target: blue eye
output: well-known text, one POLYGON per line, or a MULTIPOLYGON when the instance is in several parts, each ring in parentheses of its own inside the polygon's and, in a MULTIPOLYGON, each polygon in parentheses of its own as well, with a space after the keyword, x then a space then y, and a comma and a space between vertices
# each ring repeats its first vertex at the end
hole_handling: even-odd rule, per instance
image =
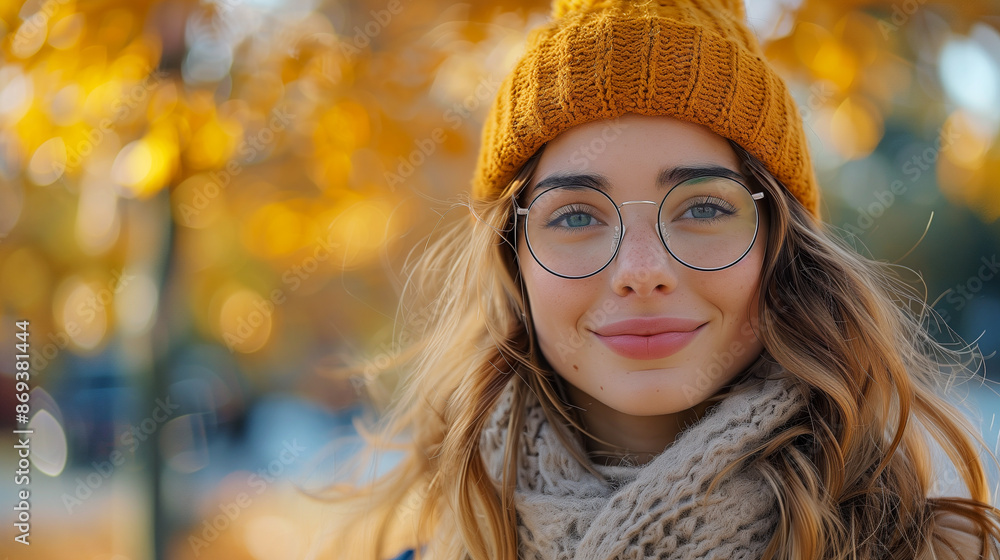
POLYGON ((690 208, 691 217, 701 219, 710 219, 715 218, 717 214, 720 210, 714 206, 704 205, 701 205, 690 208))
POLYGON ((602 222, 583 208, 576 206, 569 206, 562 209, 547 223, 551 227, 560 227, 570 229, 578 229, 602 224, 602 222))
POLYGON ((709 199, 691 206, 681 216, 687 218, 692 218, 697 220, 712 221, 726 217, 735 214, 736 210, 732 205, 725 201, 716 197, 710 197, 709 199))
POLYGON ((593 217, 587 214, 579 213, 571 213, 563 216, 559 221, 564 221, 565 224, 570 227, 583 227, 591 224, 593 220, 593 217))

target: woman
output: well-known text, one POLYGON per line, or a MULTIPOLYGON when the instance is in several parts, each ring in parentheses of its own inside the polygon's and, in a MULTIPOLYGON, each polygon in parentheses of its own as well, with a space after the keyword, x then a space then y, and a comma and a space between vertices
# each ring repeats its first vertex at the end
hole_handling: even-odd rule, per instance
POLYGON ((762 58, 739 3, 701 0, 672 2, 555 2, 552 23, 532 34, 525 54, 505 82, 487 120, 470 209, 474 219, 452 226, 413 265, 404 308, 423 331, 399 361, 403 384, 375 439, 375 449, 397 441, 403 458, 389 473, 338 495, 337 549, 347 558, 385 558, 405 547, 430 558, 999 558, 1000 512, 992 507, 976 437, 959 413, 935 392, 945 374, 968 376, 975 352, 957 352, 935 342, 925 328, 927 308, 885 265, 863 258, 844 246, 818 218, 819 194, 803 135, 801 119, 782 81, 762 58), (929 456, 939 445, 968 490, 969 497, 930 497, 936 480, 929 456))

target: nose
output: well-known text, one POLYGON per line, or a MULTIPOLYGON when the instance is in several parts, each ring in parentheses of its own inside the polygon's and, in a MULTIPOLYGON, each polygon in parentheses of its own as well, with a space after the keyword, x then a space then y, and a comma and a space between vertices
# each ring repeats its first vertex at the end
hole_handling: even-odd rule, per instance
POLYGON ((643 296, 648 296, 657 291, 669 292, 676 288, 678 282, 677 267, 682 266, 670 256, 658 234, 655 219, 657 213, 655 207, 649 212, 635 212, 630 221, 623 211, 624 232, 615 261, 611 266, 611 280, 613 290, 619 295, 624 296, 631 292, 643 296), (652 215, 652 221, 647 213, 652 215))

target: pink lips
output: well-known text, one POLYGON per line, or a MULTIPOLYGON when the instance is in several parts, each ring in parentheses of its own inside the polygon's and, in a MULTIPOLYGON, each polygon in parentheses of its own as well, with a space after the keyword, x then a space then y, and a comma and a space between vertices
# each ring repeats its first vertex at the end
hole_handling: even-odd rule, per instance
POLYGON ((697 336, 703 323, 702 321, 678 318, 636 318, 609 324, 593 331, 597 338, 614 352, 626 358, 642 360, 652 360, 667 357, 679 351, 697 336))

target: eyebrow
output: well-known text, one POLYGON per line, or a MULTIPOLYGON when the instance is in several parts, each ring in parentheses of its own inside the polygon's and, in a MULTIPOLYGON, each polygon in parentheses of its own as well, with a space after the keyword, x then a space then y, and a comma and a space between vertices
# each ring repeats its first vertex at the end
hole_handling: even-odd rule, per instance
MULTIPOLYGON (((658 188, 675 185, 687 180, 699 177, 715 175, 725 177, 743 182, 747 181, 745 176, 726 167, 715 165, 698 165, 692 166, 665 167, 661 169, 657 176, 656 183, 658 188)), ((569 186, 588 186, 609 193, 614 189, 611 182, 606 176, 596 173, 561 173, 557 172, 541 180, 532 188, 531 193, 544 189, 569 186)))

